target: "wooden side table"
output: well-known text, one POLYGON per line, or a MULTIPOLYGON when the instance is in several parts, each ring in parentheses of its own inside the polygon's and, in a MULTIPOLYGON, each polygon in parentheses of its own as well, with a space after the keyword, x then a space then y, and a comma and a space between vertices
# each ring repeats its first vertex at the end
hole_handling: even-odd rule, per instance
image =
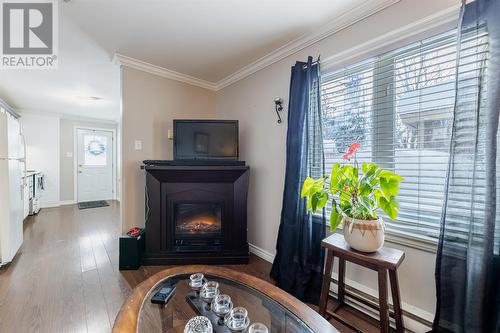
POLYGON ((389 311, 387 299, 388 295, 387 276, 387 272, 389 273, 393 303, 397 332, 404 332, 398 279, 397 276, 397 269, 402 262, 405 256, 404 252, 396 249, 386 248, 385 247, 374 253, 365 253, 354 250, 347 243, 342 234, 333 234, 322 241, 322 247, 326 248, 327 252, 325 270, 319 308, 319 313, 324 317, 328 315, 333 316, 338 309, 345 304, 345 263, 348 261, 376 271, 378 272, 379 305, 380 319, 380 326, 381 332, 389 332, 389 311), (330 312, 326 310, 329 293, 332 269, 335 256, 339 258, 338 291, 338 304, 334 311, 330 312))

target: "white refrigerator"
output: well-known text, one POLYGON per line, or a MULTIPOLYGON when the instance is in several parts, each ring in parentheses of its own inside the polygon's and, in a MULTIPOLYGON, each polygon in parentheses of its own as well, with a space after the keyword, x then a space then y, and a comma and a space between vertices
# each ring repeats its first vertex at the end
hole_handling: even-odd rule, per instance
POLYGON ((0 103, 0 266, 12 261, 23 242, 24 192, 25 185, 22 177, 25 169, 25 150, 18 119, 2 108, 0 103))

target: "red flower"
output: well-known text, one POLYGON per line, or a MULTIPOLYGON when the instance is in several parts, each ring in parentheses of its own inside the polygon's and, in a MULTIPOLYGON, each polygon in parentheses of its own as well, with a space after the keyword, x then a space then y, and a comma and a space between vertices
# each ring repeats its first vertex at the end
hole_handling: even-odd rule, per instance
POLYGON ((349 151, 352 154, 356 153, 357 150, 361 147, 359 143, 354 143, 350 146, 349 151))
POLYGON ((343 190, 347 190, 345 191, 349 190, 349 186, 348 185, 344 185, 343 188, 343 190))
POLYGON ((359 143, 353 143, 349 148, 347 152, 343 156, 343 160, 348 160, 355 154, 357 150, 361 147, 359 143))

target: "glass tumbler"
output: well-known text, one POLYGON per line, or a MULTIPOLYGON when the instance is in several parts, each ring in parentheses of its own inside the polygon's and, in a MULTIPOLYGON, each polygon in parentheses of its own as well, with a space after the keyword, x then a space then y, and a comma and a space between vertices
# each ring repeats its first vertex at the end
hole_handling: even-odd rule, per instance
POLYGON ((269 332, 267 327, 264 324, 260 323, 253 323, 249 328, 248 333, 267 333, 269 332))
POLYGON ((232 331, 242 331, 246 329, 248 327, 249 323, 248 313, 246 309, 242 307, 236 307, 231 310, 231 311, 229 316, 227 320, 227 324, 228 328, 232 331))
POLYGON ((191 288, 191 289, 195 291, 197 296, 199 296, 200 289, 203 287, 204 281, 204 275, 201 273, 197 273, 190 275, 190 280, 189 285, 191 288))
POLYGON ((217 296, 216 296, 212 302, 212 310, 219 318, 218 322, 219 326, 224 324, 224 320, 227 314, 232 310, 233 306, 233 304, 230 296, 228 295, 221 294, 217 296))
POLYGON ((211 308, 211 303, 215 297, 219 295, 218 283, 215 281, 210 281, 203 285, 203 286, 200 291, 200 297, 203 301, 207 303, 206 309, 208 312, 211 308))

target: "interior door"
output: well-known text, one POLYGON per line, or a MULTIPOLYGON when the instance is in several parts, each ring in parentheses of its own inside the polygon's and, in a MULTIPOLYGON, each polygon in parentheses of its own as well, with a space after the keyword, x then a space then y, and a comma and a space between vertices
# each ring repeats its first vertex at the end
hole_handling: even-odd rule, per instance
POLYGON ((100 130, 77 129, 77 201, 81 202, 101 200, 108 200, 113 198, 113 131, 100 130))

